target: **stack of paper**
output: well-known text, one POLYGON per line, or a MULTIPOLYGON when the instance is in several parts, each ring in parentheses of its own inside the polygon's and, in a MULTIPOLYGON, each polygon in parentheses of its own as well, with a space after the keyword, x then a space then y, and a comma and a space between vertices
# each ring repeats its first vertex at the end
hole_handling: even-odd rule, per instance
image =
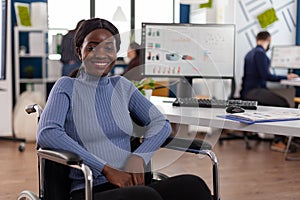
POLYGON ((296 110, 288 111, 268 112, 249 112, 239 113, 229 114, 221 116, 218 117, 220 117, 245 123, 249 124, 266 122, 285 121, 296 120, 300 120, 300 110, 294 109, 296 110))

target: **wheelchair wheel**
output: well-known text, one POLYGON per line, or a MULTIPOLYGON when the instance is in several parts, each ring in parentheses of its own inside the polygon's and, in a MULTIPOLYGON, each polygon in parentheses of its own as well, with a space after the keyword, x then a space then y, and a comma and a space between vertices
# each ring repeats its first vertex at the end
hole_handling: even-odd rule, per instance
POLYGON ((162 173, 158 172, 153 172, 153 179, 156 180, 161 180, 169 178, 170 177, 162 173))
POLYGON ((22 191, 18 196, 17 200, 39 200, 39 199, 32 191, 24 190, 26 191, 22 191))
POLYGON ((25 142, 21 142, 18 148, 19 152, 23 152, 25 149, 25 145, 26 147, 25 142))

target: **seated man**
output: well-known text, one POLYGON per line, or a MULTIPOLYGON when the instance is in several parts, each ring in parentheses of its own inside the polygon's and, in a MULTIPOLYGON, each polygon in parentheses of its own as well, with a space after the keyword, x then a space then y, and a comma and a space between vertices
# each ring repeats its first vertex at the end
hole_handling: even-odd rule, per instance
MULTIPOLYGON (((107 199, 112 200, 117 199, 138 200, 142 199, 161 200, 179 200, 192 199, 211 200, 211 192, 203 180, 199 177, 192 175, 184 175, 168 178, 145 186, 144 174, 145 170, 144 166, 148 164, 155 151, 160 147, 169 135, 171 131, 169 122, 155 106, 143 96, 133 84, 122 76, 109 77, 108 74, 113 67, 117 58, 117 53, 120 48, 120 36, 117 28, 107 20, 96 18, 84 21, 75 34, 75 43, 78 54, 83 63, 76 78, 64 77, 57 80, 51 91, 46 105, 39 122, 37 140, 38 145, 43 148, 66 150, 78 154, 86 165, 93 171, 93 199, 98 200, 107 199), (132 120, 146 128, 143 142, 135 151, 131 152, 130 140, 133 132, 132 120)), ((82 173, 76 169, 72 169, 69 176, 72 180, 70 193, 73 200, 84 200, 85 181, 82 173)))
MULTIPOLYGON (((270 69, 270 60, 267 56, 265 52, 269 50, 271 40, 271 36, 269 32, 263 31, 258 33, 256 38, 257 46, 249 52, 247 54, 244 60, 244 75, 242 79, 242 88, 240 92, 240 98, 247 100, 257 100, 259 105, 285 107, 289 107, 288 102, 282 97, 269 90, 266 86, 266 81, 278 82, 283 79, 290 79, 298 77, 298 75, 292 73, 285 76, 278 76, 271 74, 270 69)), ((275 135, 274 140, 271 146, 271 149, 277 151, 284 152, 286 147, 285 137, 275 135)))

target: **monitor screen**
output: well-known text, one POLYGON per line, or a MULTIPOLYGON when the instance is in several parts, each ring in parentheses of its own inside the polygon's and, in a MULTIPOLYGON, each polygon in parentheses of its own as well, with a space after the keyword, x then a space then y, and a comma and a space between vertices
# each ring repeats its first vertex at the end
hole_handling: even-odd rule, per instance
POLYGON ((184 24, 162 23, 142 23, 142 50, 141 61, 144 66, 144 76, 182 77, 219 78, 234 78, 235 52, 235 26, 230 24, 184 24))
POLYGON ((7 10, 7 0, 1 0, 1 12, 0 16, 1 26, 1 31, 0 48, 0 80, 1 80, 5 79, 6 71, 6 30, 7 16, 6 18, 7 10))
POLYGON ((300 69, 300 46, 290 45, 292 46, 275 46, 272 48, 271 61, 271 67, 278 68, 296 69, 300 69))

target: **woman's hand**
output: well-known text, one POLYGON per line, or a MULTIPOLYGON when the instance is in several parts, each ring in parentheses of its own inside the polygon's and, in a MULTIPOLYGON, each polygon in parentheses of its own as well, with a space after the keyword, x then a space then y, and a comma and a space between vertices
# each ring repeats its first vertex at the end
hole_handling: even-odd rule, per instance
POLYGON ((144 172, 145 174, 144 167, 144 160, 140 157, 136 155, 132 155, 128 160, 124 170, 127 172, 129 172, 131 174, 133 183, 135 185, 144 185, 144 172))
POLYGON ((109 182, 119 187, 124 187, 133 186, 134 184, 132 177, 133 176, 129 173, 118 170, 111 167, 107 165, 105 165, 102 172, 103 174, 109 182))

